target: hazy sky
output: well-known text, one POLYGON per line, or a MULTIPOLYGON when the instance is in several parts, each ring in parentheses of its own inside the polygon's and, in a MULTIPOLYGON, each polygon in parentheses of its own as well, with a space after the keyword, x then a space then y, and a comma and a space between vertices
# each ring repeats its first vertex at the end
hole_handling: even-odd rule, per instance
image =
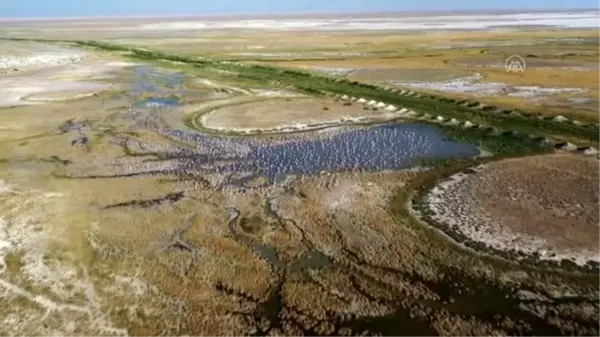
POLYGON ((0 17, 98 16, 153 15, 173 15, 257 13, 336 12, 388 11, 439 10, 494 9, 509 9, 582 8, 598 8, 598 0, 446 0, 420 0, 414 1, 392 0, 0 0, 0 17))

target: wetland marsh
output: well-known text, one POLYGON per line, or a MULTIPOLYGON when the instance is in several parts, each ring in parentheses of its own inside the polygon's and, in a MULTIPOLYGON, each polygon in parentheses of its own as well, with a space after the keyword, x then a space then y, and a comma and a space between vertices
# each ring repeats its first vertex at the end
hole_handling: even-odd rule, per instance
MULTIPOLYGON (((55 31, 62 21, 50 22, 42 35, 36 22, 12 23, 1 43, 13 52, 0 60, 7 70, 0 78, 5 89, 0 95, 0 257, 0 335, 598 335, 598 234, 598 118, 572 105, 555 107, 556 94, 545 102, 557 110, 548 111, 496 93, 484 97, 404 84, 442 82, 483 71, 487 85, 506 81, 511 86, 540 86, 539 77, 549 73, 544 64, 519 78, 488 69, 454 65, 504 54, 501 48, 518 48, 523 40, 540 55, 560 46, 575 54, 564 66, 590 61, 590 36, 597 40, 598 32, 581 28, 566 30, 429 32, 321 31, 318 37, 299 30, 285 33, 287 47, 269 45, 283 36, 278 31, 207 31, 200 48, 191 28, 172 30, 166 23, 129 20, 122 24, 144 25, 143 33, 87 28, 76 22, 55 31), (318 52, 319 60, 252 57, 252 53, 296 55, 318 52), (389 51, 400 40, 411 48, 389 51), (310 42, 329 50, 307 51, 310 42), (244 53, 244 60, 233 59, 231 53, 244 53), (458 47, 434 48, 449 43, 458 47)), ((555 68, 546 87, 585 87, 586 94, 563 92, 562 101, 588 94, 595 97, 597 69, 583 69, 580 82, 564 81, 570 76, 555 68)), ((550 66, 562 66, 555 57, 550 66)))

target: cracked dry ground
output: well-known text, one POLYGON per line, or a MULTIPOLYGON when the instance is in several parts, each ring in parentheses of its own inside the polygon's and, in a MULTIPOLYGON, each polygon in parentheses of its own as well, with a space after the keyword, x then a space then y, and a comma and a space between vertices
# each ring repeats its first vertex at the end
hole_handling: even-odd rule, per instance
MULTIPOLYGON (((227 149, 229 153, 211 161, 214 149, 192 148, 149 126, 104 130, 105 119, 88 122, 91 148, 68 147, 70 135, 57 131, 0 143, 0 152, 12 155, 0 162, 0 333, 4 335, 30 334, 161 335, 354 335, 358 334, 415 335, 598 334, 597 278, 523 269, 516 266, 468 254, 410 218, 406 205, 410 191, 428 172, 349 173, 289 178, 276 186, 236 186, 233 172, 226 172, 226 162, 243 153, 243 149, 227 149)), ((134 118, 153 118, 140 112, 134 118)))

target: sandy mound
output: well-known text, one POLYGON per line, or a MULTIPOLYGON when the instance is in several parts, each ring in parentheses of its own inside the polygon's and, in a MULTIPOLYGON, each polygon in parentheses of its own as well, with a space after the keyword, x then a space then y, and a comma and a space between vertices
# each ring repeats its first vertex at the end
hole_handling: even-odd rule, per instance
POLYGON ((19 41, 0 41, 0 50, 7 51, 0 54, 0 74, 4 74, 0 79, 0 107, 7 107, 51 101, 60 101, 90 96, 110 88, 111 84, 98 82, 98 80, 105 80, 113 78, 112 72, 125 67, 135 66, 137 64, 115 60, 108 60, 103 56, 81 50, 55 44, 19 41))
POLYGON ((598 204, 599 200, 598 181, 599 164, 597 160, 571 154, 560 154, 498 161, 479 168, 476 174, 458 174, 434 188, 426 197, 434 219, 449 226, 449 230, 461 232, 471 240, 484 243, 490 247, 504 251, 514 250, 526 253, 538 253, 542 259, 556 260, 567 259, 583 266, 588 261, 600 261, 598 253, 598 204))
POLYGON ((123 67, 127 67, 134 64, 122 62, 107 62, 101 59, 89 59, 78 64, 62 65, 40 69, 20 72, 0 77, 0 107, 6 107, 53 101, 59 101, 86 97, 112 88, 112 84, 100 82, 98 80, 110 78, 111 72, 123 67))
POLYGON ((46 67, 67 64, 71 64, 82 61, 86 57, 87 53, 83 51, 59 46, 34 42, 16 41, 0 41, 0 48, 3 52, 0 56, 0 70, 17 70, 46 67))
POLYGON ((102 83, 70 81, 49 81, 37 80, 34 78, 24 78, 14 82, 0 80, 0 85, 5 85, 3 90, 0 94, 0 107, 22 105, 34 102, 55 101, 71 99, 93 95, 109 88, 109 84, 102 83))
POLYGON ((265 132, 278 130, 283 131, 288 129, 293 130, 308 129, 330 124, 357 122, 372 118, 378 118, 387 119, 397 117, 394 113, 385 111, 376 107, 366 108, 359 104, 330 100, 322 100, 310 98, 290 98, 284 99, 280 98, 263 101, 228 106, 216 109, 200 117, 198 123, 209 129, 226 130, 231 130, 239 132, 252 132, 257 130, 265 132))
POLYGON ((31 102, 43 102, 60 101, 88 97, 98 93, 107 88, 109 86, 96 83, 88 83, 79 82, 75 83, 70 83, 67 85, 63 84, 66 90, 51 91, 34 94, 22 98, 23 100, 31 102), (77 87, 75 88, 71 88, 69 91, 69 87, 77 87))

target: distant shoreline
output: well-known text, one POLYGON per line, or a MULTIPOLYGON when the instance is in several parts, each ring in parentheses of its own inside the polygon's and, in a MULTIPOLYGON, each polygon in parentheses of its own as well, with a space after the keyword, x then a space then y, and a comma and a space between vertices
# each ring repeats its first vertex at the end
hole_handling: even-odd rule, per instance
POLYGON ((600 11, 600 8, 575 8, 573 9, 521 9, 517 10, 503 9, 473 10, 443 10, 421 11, 355 12, 325 13, 292 13, 270 14, 209 14, 187 15, 150 15, 106 16, 57 17, 0 17, 0 22, 35 22, 58 21, 86 21, 91 20, 100 21, 123 20, 142 20, 165 19, 190 20, 196 20, 201 19, 207 21, 221 20, 268 19, 303 19, 307 18, 316 19, 339 18, 359 18, 396 17, 406 17, 417 16, 421 17, 462 15, 487 14, 516 14, 539 13, 573 13, 596 12, 600 11))

